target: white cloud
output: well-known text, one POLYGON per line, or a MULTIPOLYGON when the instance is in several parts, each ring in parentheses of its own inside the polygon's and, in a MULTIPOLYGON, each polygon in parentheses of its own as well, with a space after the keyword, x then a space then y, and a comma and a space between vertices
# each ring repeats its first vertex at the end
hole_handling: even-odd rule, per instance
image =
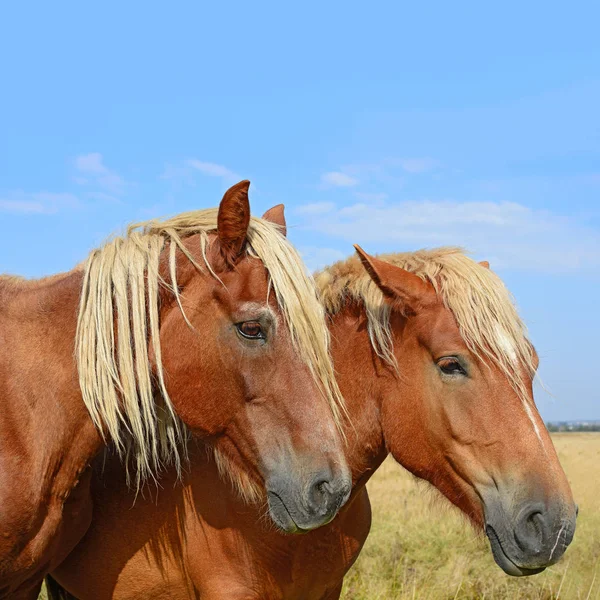
POLYGON ((363 201, 368 202, 380 204, 384 202, 388 198, 388 194, 384 193, 355 192, 355 196, 363 201))
POLYGON ((110 203, 120 203, 121 201, 116 197, 112 195, 101 192, 89 192, 86 197, 103 202, 110 203))
POLYGON ((587 177, 587 179, 590 183, 595 184, 600 184, 600 173, 594 173, 587 177))
POLYGON ((415 174, 425 173, 434 169, 438 166, 438 162, 430 158, 406 158, 388 161, 392 165, 399 165, 402 169, 408 173, 415 174))
POLYGON ((0 212, 16 214, 54 214, 64 209, 75 208, 79 207, 79 201, 76 196, 66 193, 52 193, 48 192, 28 193, 19 191, 0 198, 0 212))
POLYGON ((0 200, 0 211, 10 213, 33 214, 40 214, 45 212, 42 204, 36 201, 16 200, 0 200))
POLYGON ((205 175, 214 177, 218 177, 229 180, 235 180, 240 179, 237 174, 232 171, 225 166, 214 163, 202 161, 195 159, 189 159, 185 163, 194 169, 199 171, 205 175))
POLYGON ((339 250, 325 247, 307 246, 300 246, 298 250, 308 268, 311 272, 343 259, 346 255, 339 250))
POLYGON ((347 174, 337 171, 328 172, 321 175, 321 183, 328 186, 341 187, 353 187, 359 183, 358 179, 347 174))
POLYGON ((440 164, 436 159, 426 158, 387 158, 375 163, 356 163, 343 165, 340 170, 324 173, 321 177, 321 186, 326 187, 353 187, 370 183, 374 183, 391 185, 397 188, 405 183, 407 176, 429 173, 440 168, 440 164))
POLYGON ((294 212, 298 214, 305 215, 318 215, 327 213, 333 211, 335 208, 335 204, 331 202, 322 202, 318 203, 311 203, 299 206, 294 212))
POLYGON ((77 156, 75 160, 75 165, 78 170, 84 173, 88 173, 92 174, 101 175, 107 172, 107 168, 103 164, 102 154, 98 153, 89 153, 89 154, 77 156))
POLYGON ((176 166, 171 164, 167 164, 163 172, 160 176, 161 179, 175 179, 187 177, 189 176, 190 171, 189 167, 183 166, 176 166))
POLYGON ((535 210, 517 203, 437 201, 419 202, 383 203, 378 205, 359 203, 330 211, 326 220, 315 218, 312 212, 304 213, 306 226, 315 231, 353 243, 365 244, 367 250, 373 252, 392 249, 399 251, 442 245, 464 246, 481 258, 491 260, 493 268, 506 267, 561 272, 600 267, 600 232, 580 222, 542 210, 535 210))
POLYGON ((123 193, 125 185, 123 178, 104 164, 102 155, 96 152, 78 156, 74 160, 75 167, 79 174, 72 179, 80 185, 96 185, 114 194, 119 194, 123 193))

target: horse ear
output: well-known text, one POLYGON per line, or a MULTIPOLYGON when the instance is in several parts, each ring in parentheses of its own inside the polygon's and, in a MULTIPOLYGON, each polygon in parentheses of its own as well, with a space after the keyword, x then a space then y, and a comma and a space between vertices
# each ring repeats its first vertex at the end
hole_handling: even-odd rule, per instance
POLYGON ((360 246, 354 245, 361 262, 371 277, 386 297, 392 301, 399 301, 405 309, 409 308, 414 311, 415 307, 423 304, 433 291, 430 285, 414 274, 406 270, 374 257, 365 252, 360 246))
POLYGON ((479 264, 480 265, 485 268, 488 269, 490 269, 490 264, 489 262, 484 260, 485 261, 480 261, 479 264))
POLYGON ((271 222, 278 226, 284 238, 287 234, 287 230, 283 204, 279 204, 267 210, 262 217, 263 219, 271 222))
POLYGON ((247 179, 234 185, 226 191, 219 206, 217 225, 217 231, 222 255, 229 264, 234 265, 242 253, 246 241, 248 228, 250 220, 250 209, 248 195, 248 191, 250 183, 247 179))

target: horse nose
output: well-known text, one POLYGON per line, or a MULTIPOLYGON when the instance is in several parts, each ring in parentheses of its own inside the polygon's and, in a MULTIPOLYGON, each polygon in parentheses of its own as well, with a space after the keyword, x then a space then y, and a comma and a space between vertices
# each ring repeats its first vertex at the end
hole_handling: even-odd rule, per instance
POLYGON ((550 536, 550 531, 551 527, 547 513, 543 504, 536 503, 523 508, 517 520, 514 534, 516 542, 520 549, 529 556, 535 556, 540 555, 544 551, 550 536))
POLYGON ((330 472, 323 472, 314 477, 309 485, 307 495, 307 504, 312 513, 323 517, 329 516, 333 516, 348 498, 351 488, 351 484, 345 477, 335 476, 330 472))

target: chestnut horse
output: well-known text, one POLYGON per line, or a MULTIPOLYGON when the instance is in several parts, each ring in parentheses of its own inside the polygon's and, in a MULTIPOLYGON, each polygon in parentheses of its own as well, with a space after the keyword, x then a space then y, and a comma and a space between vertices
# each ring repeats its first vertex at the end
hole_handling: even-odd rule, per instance
POLYGON ((497 564, 512 576, 538 573, 561 557, 574 534, 576 511, 571 492, 549 436, 533 402, 532 383, 538 359, 504 285, 495 274, 454 248, 373 257, 362 252, 321 272, 316 278, 330 319, 334 363, 350 416, 347 455, 353 474, 353 496, 330 524, 302 536, 283 535, 263 521, 260 504, 247 504, 223 481, 216 465, 200 446, 192 450, 193 470, 184 477, 184 487, 177 486, 172 472, 155 502, 133 501, 120 466, 115 460, 95 476, 93 494, 97 510, 89 532, 49 581, 54 596, 87 600, 157 598, 218 600, 281 599, 336 599, 340 594, 344 575, 357 558, 369 532, 371 513, 365 483, 389 452, 412 473, 430 482, 487 534, 497 564))
POLYGON ((241 182, 227 191, 218 209, 197 211, 131 228, 126 237, 116 238, 91 254, 84 268, 35 282, 3 277, 0 284, 0 598, 36 598, 44 575, 60 563, 86 531, 92 516, 90 460, 108 443, 125 462, 134 493, 150 491, 143 484, 167 467, 181 473, 188 430, 202 438, 234 479, 238 470, 268 494, 270 515, 284 531, 309 530, 330 520, 350 493, 350 474, 344 458, 340 426, 341 397, 329 358, 325 311, 298 255, 272 223, 249 216, 248 182, 241 182))

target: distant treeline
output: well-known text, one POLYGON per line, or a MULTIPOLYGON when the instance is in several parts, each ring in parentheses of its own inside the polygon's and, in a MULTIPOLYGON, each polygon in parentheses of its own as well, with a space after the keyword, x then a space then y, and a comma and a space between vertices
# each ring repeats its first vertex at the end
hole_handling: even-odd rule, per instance
POLYGON ((579 423, 575 422, 553 423, 547 423, 548 432, 600 432, 600 421, 596 422, 583 422, 579 423))

